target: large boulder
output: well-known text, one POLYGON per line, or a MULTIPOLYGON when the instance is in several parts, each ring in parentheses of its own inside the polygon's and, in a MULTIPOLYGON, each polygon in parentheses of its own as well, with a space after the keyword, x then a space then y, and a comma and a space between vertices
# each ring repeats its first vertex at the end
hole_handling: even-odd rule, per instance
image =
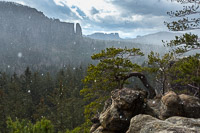
POLYGON ((172 117, 163 121, 153 117, 149 115, 144 115, 140 114, 132 118, 130 124, 128 131, 125 133, 176 133, 198 133, 200 130, 200 119, 187 118, 181 117, 172 117))
POLYGON ((129 126, 130 120, 132 117, 141 113, 143 113, 144 108, 145 98, 147 97, 147 93, 143 91, 138 90, 134 90, 126 88, 124 88, 120 90, 118 89, 116 90, 111 92, 111 98, 112 102, 111 106, 107 107, 106 110, 101 113, 99 118, 101 125, 105 131, 106 130, 117 132, 125 132, 129 126))
POLYGON ((107 130, 102 127, 103 126, 99 126, 94 132, 91 133, 115 133, 117 132, 107 130))
POLYGON ((171 91, 167 93, 161 98, 160 114, 159 117, 160 119, 164 119, 168 118, 172 116, 183 116, 183 108, 182 106, 180 97, 175 93, 175 92, 171 91))
POLYGON ((200 118, 200 99, 196 97, 183 94, 179 95, 178 95, 174 92, 171 91, 167 93, 161 98, 160 110, 159 117, 161 119, 165 119, 174 116, 181 116, 191 118, 200 118))
POLYGON ((179 95, 179 96, 181 100, 181 105, 182 103, 184 113, 183 116, 191 118, 200 118, 200 99, 196 97, 183 94, 179 95))

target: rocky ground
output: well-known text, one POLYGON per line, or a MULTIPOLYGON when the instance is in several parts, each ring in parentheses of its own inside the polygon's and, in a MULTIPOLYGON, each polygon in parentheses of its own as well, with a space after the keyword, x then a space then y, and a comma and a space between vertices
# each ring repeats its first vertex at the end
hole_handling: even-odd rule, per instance
POLYGON ((153 99, 147 99, 147 92, 140 90, 136 90, 125 88, 120 90, 115 90, 111 92, 111 98, 106 101, 103 111, 97 116, 92 119, 93 125, 90 131, 92 133, 200 133, 200 100, 199 98, 183 94, 179 95, 172 91, 168 92, 164 96, 156 97, 153 99))

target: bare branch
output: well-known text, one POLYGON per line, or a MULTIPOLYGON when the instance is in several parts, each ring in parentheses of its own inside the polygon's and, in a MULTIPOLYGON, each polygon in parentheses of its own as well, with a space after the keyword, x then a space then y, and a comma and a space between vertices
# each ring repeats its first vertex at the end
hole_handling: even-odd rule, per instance
POLYGON ((189 86, 198 90, 199 90, 199 87, 189 84, 187 85, 189 86))
POLYGON ((131 77, 136 77, 140 79, 145 87, 148 89, 149 93, 149 98, 152 98, 156 96, 155 90, 148 82, 145 75, 141 73, 137 72, 132 72, 134 73, 131 73, 124 77, 123 78, 124 81, 131 77))
POLYGON ((194 3, 195 4, 200 4, 200 0, 171 0, 173 3, 175 1, 182 4, 194 3))

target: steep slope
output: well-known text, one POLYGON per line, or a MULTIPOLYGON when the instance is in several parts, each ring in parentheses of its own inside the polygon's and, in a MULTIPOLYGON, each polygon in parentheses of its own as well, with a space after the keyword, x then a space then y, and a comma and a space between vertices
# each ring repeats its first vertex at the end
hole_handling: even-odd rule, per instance
POLYGON ((38 11, 35 9, 17 4, 8 2, 0 2, 0 28, 1 32, 0 34, 1 40, 4 39, 11 42, 12 43, 17 43, 18 41, 22 42, 22 40, 28 40, 32 43, 43 43, 54 44, 59 42, 60 45, 65 43, 70 39, 74 39, 76 35, 75 33, 74 24, 72 23, 68 23, 60 22, 59 20, 55 19, 50 19, 46 17, 43 13, 38 11))
POLYGON ((12 71, 22 71, 25 67, 29 66, 35 69, 39 69, 43 67, 45 70, 49 67, 61 67, 65 64, 79 64, 84 61, 89 59, 89 55, 93 52, 93 48, 89 48, 89 44, 84 43, 82 36, 82 30, 80 24, 76 24, 76 26, 72 23, 61 22, 57 19, 52 19, 47 17, 41 12, 33 8, 10 2, 0 2, 0 48, 0 56, 1 64, 0 69, 6 70, 8 69, 12 71), (87 49, 83 48, 87 46, 87 49))

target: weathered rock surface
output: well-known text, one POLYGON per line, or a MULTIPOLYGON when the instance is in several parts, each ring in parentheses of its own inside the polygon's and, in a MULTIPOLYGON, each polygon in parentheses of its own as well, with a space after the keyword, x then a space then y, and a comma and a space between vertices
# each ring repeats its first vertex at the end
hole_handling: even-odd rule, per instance
POLYGON ((105 129, 101 126, 100 126, 92 133, 119 133, 121 132, 116 132, 107 130, 105 129))
POLYGON ((101 113, 99 119, 102 127, 110 131, 120 132, 124 132, 126 131, 132 117, 136 115, 141 113, 144 109, 144 100, 147 95, 146 92, 142 91, 133 90, 125 88, 123 88, 125 89, 112 91, 111 96, 112 102, 111 106, 107 108, 104 112, 101 113))
POLYGON ((132 118, 130 124, 128 131, 125 133, 198 133, 200 130, 200 119, 194 119, 190 118, 178 117, 179 116, 172 117, 163 121, 153 117, 149 115, 141 115, 141 114, 132 118))
POLYGON ((146 103, 145 115, 146 114, 150 115, 157 118, 158 118, 160 114, 161 99, 161 97, 159 97, 152 99, 148 99, 146 103))
POLYGON ((147 106, 145 112, 145 114, 147 114, 160 119, 166 119, 173 116, 181 116, 191 118, 200 118, 200 112, 199 114, 200 108, 200 99, 196 97, 183 94, 179 95, 178 95, 174 92, 170 91, 160 98, 149 99, 147 102, 147 106))
POLYGON ((91 129, 91 133, 151 133, 173 133, 175 132, 180 133, 200 133, 200 99, 199 98, 183 94, 178 96, 175 92, 171 91, 167 93, 163 96, 158 96, 153 99, 147 99, 147 93, 143 91, 124 88, 124 89, 112 91, 111 94, 111 98, 106 101, 104 108, 100 115, 92 120, 93 124, 94 123, 91 129), (193 119, 198 117, 199 119, 193 119))
POLYGON ((159 118, 161 119, 165 119, 170 117, 173 116, 183 116, 183 106, 182 106, 180 97, 174 92, 171 91, 167 93, 161 98, 160 114, 159 118))
POLYGON ((79 23, 77 23, 76 26, 76 35, 83 37, 82 36, 82 29, 79 23))
POLYGON ((191 118, 200 118, 200 99, 196 97, 183 94, 179 95, 179 96, 181 100, 181 103, 183 108, 184 114, 183 116, 191 118))

